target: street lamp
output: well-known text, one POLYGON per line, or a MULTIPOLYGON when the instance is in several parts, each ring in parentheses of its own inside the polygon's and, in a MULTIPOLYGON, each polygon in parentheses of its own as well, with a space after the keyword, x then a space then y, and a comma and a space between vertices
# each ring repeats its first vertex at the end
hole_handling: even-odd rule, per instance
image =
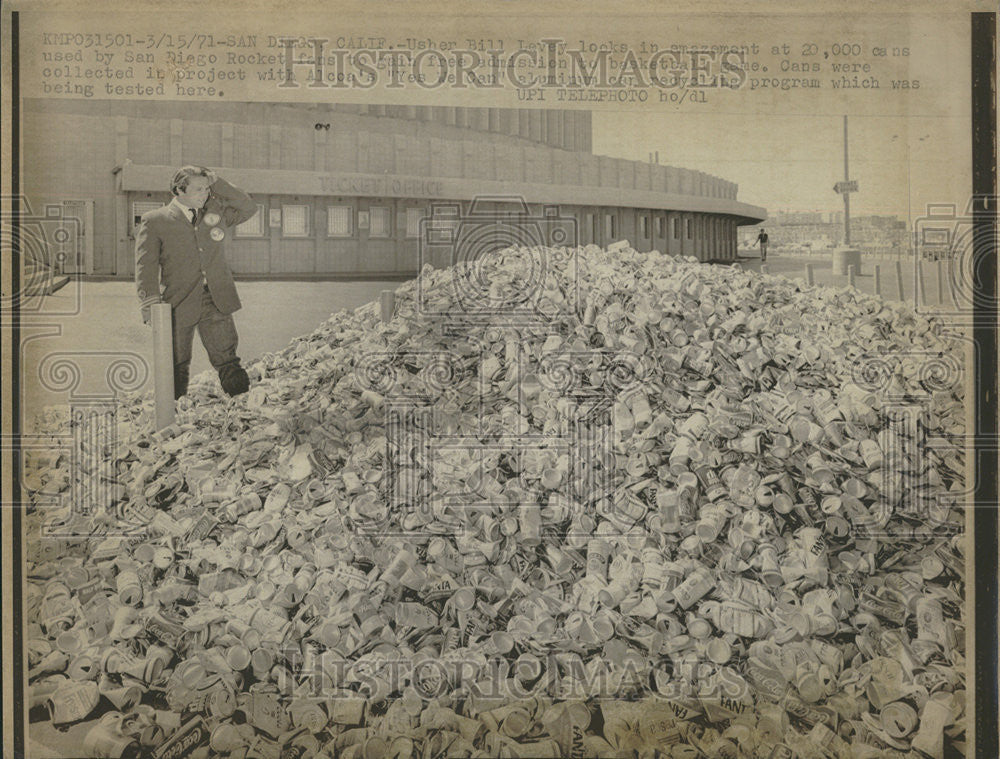
MULTIPOLYGON (((911 256, 915 260, 918 249, 918 242, 916 236, 916 231, 913 227, 911 205, 911 163, 909 149, 907 144, 906 157, 907 181, 907 223, 908 237, 911 256)), ((922 142, 929 138, 929 133, 918 138, 918 142, 922 142)), ((895 133, 890 140, 895 141, 901 137, 895 133)))

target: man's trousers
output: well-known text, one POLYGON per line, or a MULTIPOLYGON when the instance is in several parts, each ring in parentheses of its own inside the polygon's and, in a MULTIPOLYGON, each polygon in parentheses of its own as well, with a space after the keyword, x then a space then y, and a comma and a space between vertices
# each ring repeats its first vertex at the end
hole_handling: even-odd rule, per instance
POLYGON ((195 324, 178 325, 175 313, 173 328, 174 354, 174 380, 175 398, 179 398, 187 392, 194 333, 196 329, 212 365, 218 373, 224 390, 231 396, 247 391, 248 383, 245 372, 240 365, 240 360, 236 353, 238 342, 238 336, 232 315, 222 313, 216 306, 206 284, 203 288, 200 318, 195 324))

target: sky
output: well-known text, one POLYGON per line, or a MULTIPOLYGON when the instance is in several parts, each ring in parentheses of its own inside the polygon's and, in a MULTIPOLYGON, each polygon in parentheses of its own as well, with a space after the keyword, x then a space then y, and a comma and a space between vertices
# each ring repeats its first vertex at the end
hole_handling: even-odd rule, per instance
MULTIPOLYGON (((703 171, 739 184, 738 200, 765 207, 772 214, 778 211, 842 211, 844 201, 833 190, 834 183, 843 179, 843 115, 772 115, 764 117, 733 113, 641 115, 619 112, 593 112, 593 153, 645 161, 658 149, 660 163, 703 171)), ((859 191, 851 196, 851 216, 871 214, 898 216, 902 219, 919 219, 927 204, 957 204, 959 215, 966 209, 971 181, 970 134, 968 117, 850 116, 848 121, 850 178, 859 181, 859 191)))

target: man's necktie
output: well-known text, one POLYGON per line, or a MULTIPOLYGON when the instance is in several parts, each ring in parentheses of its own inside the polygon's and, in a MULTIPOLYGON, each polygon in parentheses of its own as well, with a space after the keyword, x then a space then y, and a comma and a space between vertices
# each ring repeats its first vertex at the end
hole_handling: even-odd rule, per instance
POLYGON ((196 225, 197 223, 197 209, 192 208, 190 209, 191 215, 191 221, 192 225, 196 225))

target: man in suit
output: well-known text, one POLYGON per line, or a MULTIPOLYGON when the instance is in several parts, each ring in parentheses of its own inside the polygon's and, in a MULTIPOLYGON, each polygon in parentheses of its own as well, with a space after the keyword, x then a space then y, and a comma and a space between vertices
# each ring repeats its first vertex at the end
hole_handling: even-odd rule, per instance
POLYGON ((171 186, 173 198, 167 205, 143 215, 137 232, 135 273, 143 320, 148 325, 150 305, 164 301, 172 306, 175 398, 181 397, 187 390, 194 332, 196 328, 225 392, 231 396, 247 392, 250 381, 236 353, 238 338, 232 314, 241 307, 232 274, 223 254, 224 241, 233 227, 252 217, 258 208, 252 199, 205 167, 184 166, 175 173, 171 186))

